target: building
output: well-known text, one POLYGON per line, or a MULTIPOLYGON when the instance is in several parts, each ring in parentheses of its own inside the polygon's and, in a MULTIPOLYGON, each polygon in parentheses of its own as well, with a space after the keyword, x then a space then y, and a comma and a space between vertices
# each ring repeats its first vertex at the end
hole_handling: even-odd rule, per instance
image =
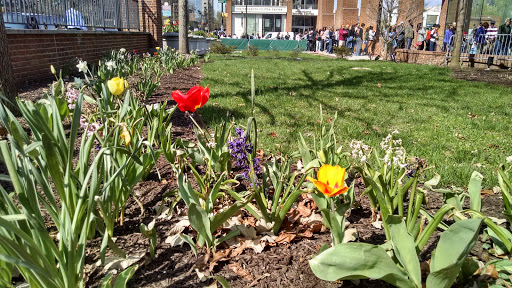
POLYGON ((433 6, 435 7, 430 7, 425 9, 423 13, 423 27, 428 27, 429 29, 435 24, 439 24, 439 22, 441 11, 441 7, 443 6, 433 6))
MULTIPOLYGON (((335 26, 335 15, 338 10, 334 2, 344 2, 341 0, 226 0, 226 8, 228 15, 226 28, 228 34, 235 35, 242 35, 246 30, 248 34, 258 34, 263 35, 269 32, 302 32, 323 27, 335 26)), ((358 9, 353 9, 352 8, 353 17, 357 22, 358 16, 358 9)), ((354 0, 356 4, 357 8, 357 0, 354 0)))
MULTIPOLYGON (((336 29, 343 25, 352 25, 359 22, 376 27, 380 0, 226 0, 227 22, 226 29, 227 35, 243 35, 246 30, 249 35, 256 34, 264 35, 268 32, 298 32, 303 33, 312 29, 320 29, 324 27, 332 27, 336 29)), ((423 10, 424 0, 384 0, 397 3, 397 15, 400 20, 413 19, 415 23, 420 22, 423 10), (407 12, 412 9, 417 11, 416 16, 412 16, 407 12)))

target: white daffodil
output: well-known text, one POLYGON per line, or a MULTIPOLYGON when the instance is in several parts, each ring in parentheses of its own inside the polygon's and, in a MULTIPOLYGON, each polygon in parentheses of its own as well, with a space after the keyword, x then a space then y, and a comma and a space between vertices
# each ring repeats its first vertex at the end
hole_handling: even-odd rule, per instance
POLYGON ((87 62, 85 61, 79 60, 78 64, 75 66, 78 68, 79 72, 83 72, 83 73, 87 72, 87 62))
POLYGON ((111 71, 117 67, 114 61, 108 61, 104 64, 106 64, 108 70, 111 71))
POLYGON ((125 48, 121 48, 120 51, 122 53, 126 53, 126 49, 125 48))

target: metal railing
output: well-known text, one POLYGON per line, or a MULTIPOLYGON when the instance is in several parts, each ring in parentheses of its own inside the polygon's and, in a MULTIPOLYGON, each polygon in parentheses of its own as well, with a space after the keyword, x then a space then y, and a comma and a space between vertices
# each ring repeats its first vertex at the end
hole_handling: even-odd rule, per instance
MULTIPOLYGON (((461 47, 461 52, 473 55, 477 55, 475 59, 487 59, 488 57, 501 56, 507 56, 506 58, 512 58, 512 34, 499 34, 493 35, 482 34, 478 35, 464 35, 461 47)), ((451 53, 453 48, 454 38, 456 36, 451 36, 449 43, 447 43, 446 47, 447 57, 451 57, 451 53)))
POLYGON ((139 5, 138 0, 0 0, 0 9, 2 9, 4 21, 7 28, 28 29, 66 29, 89 30, 139 30, 139 5))

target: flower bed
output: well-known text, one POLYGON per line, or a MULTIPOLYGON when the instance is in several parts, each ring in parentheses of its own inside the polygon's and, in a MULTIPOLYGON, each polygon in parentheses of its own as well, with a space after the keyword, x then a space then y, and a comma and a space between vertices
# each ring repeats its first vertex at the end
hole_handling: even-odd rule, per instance
MULTIPOLYGON (((354 139, 349 150, 337 145, 336 116, 325 122, 320 112, 314 146, 308 146, 302 138, 296 152, 280 155, 269 155, 258 147, 258 120, 252 116, 242 123, 224 122, 213 127, 206 127, 197 114, 215 99, 215 87, 198 86, 201 76, 195 56, 185 57, 161 48, 156 54, 140 57, 126 51, 115 51, 96 68, 82 61, 77 66, 84 78, 69 84, 58 77, 48 93, 37 103, 18 101, 27 123, 24 127, 1 105, 0 120, 9 132, 9 141, 0 141, 0 150, 9 175, 11 195, 0 188, 0 280, 3 284, 22 279, 35 287, 70 287, 95 286, 110 287, 115 280, 115 287, 133 287, 199 286, 217 281, 219 285, 248 286, 336 287, 339 279, 366 287, 384 287, 384 282, 401 287, 449 287, 457 281, 458 286, 492 282, 498 285, 508 285, 512 236, 497 217, 511 218, 509 171, 503 167, 498 170, 503 200, 482 188, 482 176, 474 172, 466 189, 437 187, 441 176, 428 179, 424 177, 428 164, 419 157, 408 157, 397 132, 393 131, 375 148, 354 139), (505 209, 504 214, 489 210, 488 204, 505 209), (385 282, 363 281, 359 278, 378 279, 385 282), (13 276, 15 264, 22 276, 13 276), (477 242, 477 251, 469 254, 477 242), (178 68, 180 75, 171 74, 178 68)), ((254 74, 251 78, 251 102, 255 104, 254 74)))

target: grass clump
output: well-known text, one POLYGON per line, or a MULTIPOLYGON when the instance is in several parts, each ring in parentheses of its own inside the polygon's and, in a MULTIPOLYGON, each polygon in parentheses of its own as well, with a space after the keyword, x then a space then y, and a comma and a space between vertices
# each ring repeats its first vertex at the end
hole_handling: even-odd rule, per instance
POLYGON ((219 41, 215 41, 210 43, 210 52, 216 54, 230 54, 235 51, 235 47, 227 45, 225 45, 219 41))
POLYGON ((252 45, 248 45, 246 51, 248 56, 258 56, 259 50, 257 46, 252 45))

